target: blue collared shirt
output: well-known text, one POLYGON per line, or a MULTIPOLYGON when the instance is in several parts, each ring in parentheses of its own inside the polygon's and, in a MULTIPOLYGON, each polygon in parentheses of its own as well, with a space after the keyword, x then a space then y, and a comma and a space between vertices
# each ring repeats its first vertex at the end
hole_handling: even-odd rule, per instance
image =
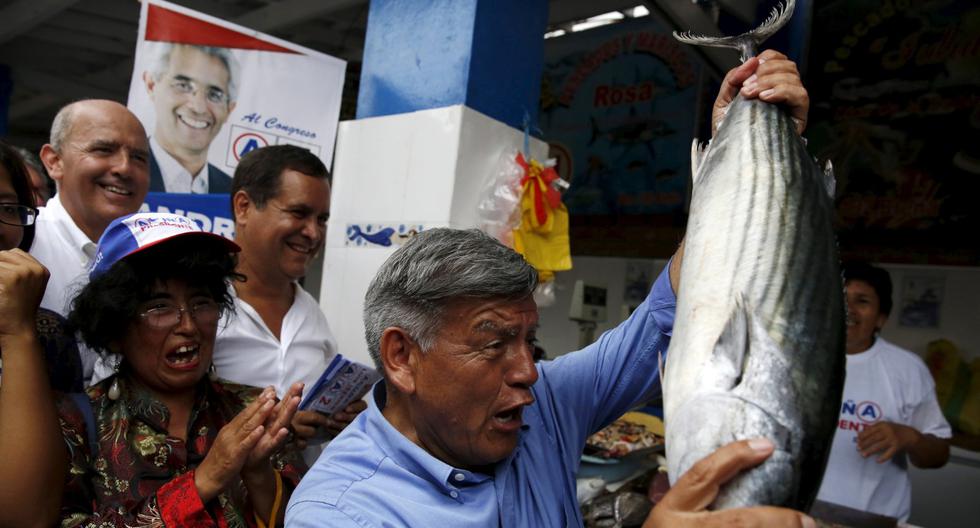
POLYGON ((659 390, 658 359, 666 353, 673 324, 676 300, 665 268, 643 302, 627 320, 581 351, 538 364, 539 379, 532 389, 536 402, 523 410, 524 424, 517 447, 509 457, 496 465, 494 476, 456 468, 437 459, 397 431, 382 414, 386 395, 383 382, 376 384, 367 408, 326 449, 293 493, 286 511, 286 526, 293 528, 320 527, 489 527, 538 527, 583 526, 576 498, 576 475, 586 438, 659 390))

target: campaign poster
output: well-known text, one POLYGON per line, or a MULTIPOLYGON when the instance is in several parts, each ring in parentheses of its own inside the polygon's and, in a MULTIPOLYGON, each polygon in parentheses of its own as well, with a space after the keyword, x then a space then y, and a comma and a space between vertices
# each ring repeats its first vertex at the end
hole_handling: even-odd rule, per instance
POLYGON ((694 49, 675 40, 666 24, 652 15, 547 40, 539 120, 543 136, 548 140, 560 176, 572 185, 562 198, 571 215, 572 253, 635 257, 666 257, 672 254, 683 233, 689 192, 691 144, 699 117, 702 67, 694 49))
POLYGON ((316 153, 329 168, 332 160, 346 66, 345 61, 161 0, 146 0, 142 7, 134 67, 127 105, 142 122, 150 138, 151 158, 150 208, 161 197, 155 193, 217 194, 213 205, 226 209, 232 176, 242 156, 255 149, 270 145, 295 144, 316 153))

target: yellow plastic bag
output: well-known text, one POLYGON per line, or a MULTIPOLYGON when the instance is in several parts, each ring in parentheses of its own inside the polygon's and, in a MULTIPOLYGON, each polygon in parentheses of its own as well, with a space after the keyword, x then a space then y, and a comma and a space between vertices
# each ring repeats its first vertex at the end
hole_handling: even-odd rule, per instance
POLYGON ((544 167, 534 159, 527 163, 522 154, 518 154, 516 162, 526 169, 522 180, 521 215, 521 224, 514 232, 514 249, 526 257, 528 262, 538 270, 541 282, 546 282, 554 277, 554 272, 567 270, 572 268, 569 241, 569 217, 567 209, 560 199, 560 194, 550 184, 558 177, 553 169, 544 167))

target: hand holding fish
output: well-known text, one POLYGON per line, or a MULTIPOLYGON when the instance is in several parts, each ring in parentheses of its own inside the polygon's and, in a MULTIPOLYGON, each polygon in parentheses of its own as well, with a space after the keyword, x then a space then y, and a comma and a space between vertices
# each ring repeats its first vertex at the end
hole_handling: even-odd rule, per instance
POLYGON ((754 439, 727 444, 695 464, 676 483, 651 512, 644 524, 644 528, 667 527, 723 527, 727 526, 756 527, 778 526, 810 528, 815 527, 813 519, 799 512, 785 508, 769 507, 738 508, 719 511, 709 511, 705 509, 715 500, 721 486, 741 471, 760 464, 774 452, 774 445, 766 439, 754 439))
POLYGON ((806 125, 809 103, 808 93, 803 85, 795 63, 782 54, 774 50, 767 50, 747 60, 741 65, 729 71, 724 79, 712 110, 712 135, 714 136, 721 121, 727 112, 729 105, 739 93, 746 99, 757 98, 765 102, 785 105, 795 125, 798 134, 802 134, 806 125))

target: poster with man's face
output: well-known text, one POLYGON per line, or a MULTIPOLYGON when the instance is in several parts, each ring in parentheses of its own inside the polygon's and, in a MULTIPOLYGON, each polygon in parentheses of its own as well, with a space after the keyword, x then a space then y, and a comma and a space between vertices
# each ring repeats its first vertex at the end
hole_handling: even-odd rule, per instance
POLYGON ((346 62, 161 0, 149 0, 143 3, 135 64, 127 104, 148 131, 151 149, 150 192, 209 194, 229 192, 234 171, 241 157, 255 149, 274 144, 295 144, 313 151, 329 167, 331 163, 346 62))

